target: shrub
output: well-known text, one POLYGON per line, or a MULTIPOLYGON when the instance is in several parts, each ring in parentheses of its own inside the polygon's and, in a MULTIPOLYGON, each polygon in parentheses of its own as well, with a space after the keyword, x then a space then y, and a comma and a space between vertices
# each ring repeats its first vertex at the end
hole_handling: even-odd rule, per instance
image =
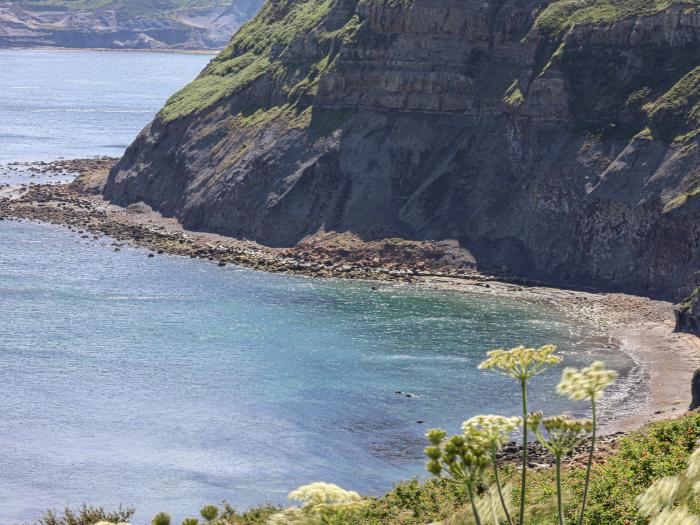
POLYGON ((134 508, 128 507, 124 508, 120 507, 115 511, 107 511, 102 507, 95 507, 84 504, 81 508, 74 510, 66 507, 63 512, 59 514, 54 510, 48 510, 38 522, 41 525, 94 525, 100 522, 116 523, 117 524, 128 522, 133 516, 135 512, 134 508))
POLYGON ((152 521, 152 525, 170 525, 171 523, 171 519, 170 515, 164 512, 161 512, 154 517, 152 521))
POLYGON ((216 519, 219 513, 219 508, 214 505, 206 505, 201 509, 200 513, 203 518, 209 523, 216 519))

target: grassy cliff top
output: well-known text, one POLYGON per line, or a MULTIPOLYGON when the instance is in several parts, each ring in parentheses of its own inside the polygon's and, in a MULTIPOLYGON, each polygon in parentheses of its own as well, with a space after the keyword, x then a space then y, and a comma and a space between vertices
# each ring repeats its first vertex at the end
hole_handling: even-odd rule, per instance
POLYGON ((611 23, 633 17, 654 15, 675 5, 687 6, 691 8, 700 7, 700 0, 560 0, 552 3, 540 14, 535 23, 535 29, 553 35, 560 34, 573 26, 579 25, 611 23))
MULTIPOLYGON (((326 35, 320 26, 335 4, 335 0, 267 0, 257 16, 241 28, 224 51, 212 61, 196 80, 170 98, 160 115, 163 121, 168 122, 206 109, 221 100, 232 96, 264 75, 269 75, 285 84, 312 86, 320 74, 332 65, 331 60, 313 65, 314 71, 304 71, 294 79, 289 78, 289 65, 279 60, 287 46, 295 39, 314 31, 316 40, 356 34, 363 22, 356 16, 334 35, 326 35)), ((538 15, 531 32, 548 35, 556 40, 561 39, 568 29, 574 26, 592 24, 609 24, 632 17, 653 15, 675 6, 684 6, 690 10, 700 9, 700 0, 559 0, 551 3, 538 15)), ((414 0, 360 0, 360 3, 381 3, 409 8, 414 0)), ((106 0, 75 0, 97 2, 106 0)), ((181 3, 187 0, 176 0, 181 3)))
POLYGON ((255 18, 244 25, 238 32, 227 47, 207 67, 198 78, 168 100, 160 115, 164 121, 170 121, 206 109, 221 99, 232 95, 264 74, 281 74, 282 65, 275 57, 274 49, 283 49, 296 37, 305 33, 317 26, 328 13, 334 4, 334 0, 268 0, 255 18))

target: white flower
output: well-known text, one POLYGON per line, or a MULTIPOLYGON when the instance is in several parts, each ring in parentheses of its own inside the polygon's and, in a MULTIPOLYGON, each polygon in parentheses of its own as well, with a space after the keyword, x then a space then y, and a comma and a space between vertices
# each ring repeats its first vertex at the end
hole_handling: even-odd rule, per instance
POLYGON ((603 362, 597 361, 590 366, 579 370, 572 368, 567 368, 563 371, 561 380, 556 389, 557 393, 564 395, 575 401, 579 401, 587 399, 595 400, 599 399, 605 388, 616 380, 618 373, 612 370, 606 370, 603 362))
POLYGON ((301 502, 303 506, 312 505, 331 505, 355 503, 361 501, 361 497, 357 492, 345 490, 334 484, 319 482, 315 482, 300 487, 289 494, 287 498, 301 502))
POLYGON ((700 481, 700 447, 698 447, 691 455, 688 461, 688 466, 686 471, 686 475, 689 479, 694 480, 700 481))
POLYGON ((496 415, 478 415, 466 421, 462 424, 463 433, 468 436, 477 432, 490 444, 499 448, 508 441, 510 435, 521 423, 521 418, 517 417, 508 417, 496 415))
POLYGON ((530 378, 543 372, 552 365, 560 363, 562 359, 560 357, 553 355, 556 350, 556 345, 545 345, 538 349, 521 346, 508 350, 498 349, 487 352, 488 358, 479 365, 479 369, 495 369, 501 373, 520 380, 525 380, 530 378))
POLYGON ((682 507, 679 507, 674 509, 666 509, 652 519, 649 525, 700 525, 700 518, 690 514, 686 508, 682 507))
POLYGON ((306 525, 309 521, 308 517, 298 508, 288 508, 269 517, 267 521, 267 525, 306 525))
POLYGON ((593 429, 592 421, 585 419, 574 419, 567 415, 561 415, 547 418, 543 418, 541 412, 531 413, 529 418, 532 428, 541 444, 548 450, 557 457, 561 457, 575 449, 586 437, 593 429), (545 436, 539 424, 546 430, 547 435, 545 436))
POLYGON ((671 507, 683 492, 683 481, 677 476, 662 478, 656 481, 642 494, 636 498, 636 503, 639 511, 642 515, 649 516, 659 513, 663 509, 671 507))

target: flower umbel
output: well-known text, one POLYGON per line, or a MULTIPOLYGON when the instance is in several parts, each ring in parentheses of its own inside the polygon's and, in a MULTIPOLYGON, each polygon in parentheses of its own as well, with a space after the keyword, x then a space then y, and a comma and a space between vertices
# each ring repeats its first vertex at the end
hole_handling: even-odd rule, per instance
POLYGON ((288 498, 302 503, 302 508, 288 508, 271 516, 267 521, 267 525, 321 525, 331 523, 344 523, 343 516, 362 505, 362 498, 357 492, 345 490, 335 484, 316 482, 300 487, 289 494, 288 498))
POLYGON ((596 400, 600 398, 605 388, 615 381, 618 375, 615 371, 605 369, 604 362, 596 361, 590 366, 579 370, 572 368, 567 368, 563 371, 561 380, 556 389, 559 394, 566 396, 575 401, 579 401, 587 399, 596 400))
POLYGON ((354 503, 359 501, 363 498, 356 492, 346 490, 334 484, 318 482, 302 486, 288 494, 288 498, 294 500, 301 502, 303 506, 314 505, 332 505, 354 503))
POLYGON ((543 418, 541 413, 532 413, 530 417, 529 421, 532 428, 541 444, 556 457, 560 457, 570 452, 583 442, 592 430, 592 420, 586 420, 574 419, 567 415, 561 415, 547 418, 543 418), (543 428, 547 435, 542 432, 543 428))
POLYGON ((520 380, 526 380, 543 372, 551 366, 561 362, 561 357, 553 355, 556 350, 556 345, 546 345, 537 349, 520 346, 507 350, 499 349, 488 352, 488 358, 479 365, 479 369, 494 369, 501 373, 520 380))
POLYGON ((662 512, 652 519, 649 525, 700 525, 700 519, 697 517, 689 513, 687 509, 683 507, 679 507, 674 509, 667 509, 662 512))
POLYGON ((657 514, 663 510, 673 506, 678 498, 682 496, 685 491, 684 481, 680 476, 664 477, 657 480, 642 494, 636 498, 637 507, 640 514, 647 516, 652 516, 657 514))
POLYGON ((478 415, 466 421, 462 424, 462 429, 465 435, 469 435, 475 430, 491 445, 499 449, 508 442, 510 434, 521 424, 521 418, 517 417, 508 417, 496 415, 478 415))

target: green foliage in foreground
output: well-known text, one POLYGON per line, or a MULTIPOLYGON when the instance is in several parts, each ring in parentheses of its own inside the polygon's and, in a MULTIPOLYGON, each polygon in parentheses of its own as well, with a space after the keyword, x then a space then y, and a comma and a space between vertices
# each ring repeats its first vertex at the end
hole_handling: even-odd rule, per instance
POLYGON ((135 508, 119 508, 118 510, 110 512, 101 507, 93 507, 88 505, 84 505, 80 508, 75 510, 67 508, 62 512, 58 512, 54 510, 49 510, 39 522, 39 525, 93 525, 100 522, 117 523, 128 522, 135 513, 135 508))

